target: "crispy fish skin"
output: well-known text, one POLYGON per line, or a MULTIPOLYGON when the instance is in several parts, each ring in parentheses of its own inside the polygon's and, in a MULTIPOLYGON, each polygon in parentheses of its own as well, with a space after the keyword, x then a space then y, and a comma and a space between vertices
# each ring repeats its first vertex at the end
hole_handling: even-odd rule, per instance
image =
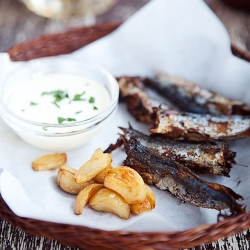
POLYGON ((215 139, 222 140, 226 140, 250 136, 250 117, 234 116, 215 116, 209 115, 195 114, 184 112, 172 111, 154 108, 154 112, 152 116, 153 117, 152 121, 153 121, 150 131, 151 133, 160 134, 167 138, 170 138, 178 140, 205 141, 215 139))
POLYGON ((211 91, 208 90, 196 84, 185 79, 169 75, 161 72, 157 72, 155 78, 148 78, 144 80, 146 84, 154 89, 167 98, 176 106, 182 111, 194 113, 204 114, 221 115, 250 115, 250 107, 244 103, 239 101, 235 101, 211 91))
POLYGON ((119 98, 122 100, 134 94, 136 94, 146 90, 145 86, 143 82, 144 78, 140 77, 133 77, 126 76, 122 77, 115 78, 117 79, 120 90, 120 94, 119 98))
POLYGON ((153 111, 153 107, 157 107, 161 106, 165 109, 166 109, 170 108, 168 106, 148 96, 145 91, 145 87, 143 83, 143 78, 137 77, 119 77, 121 78, 117 78, 119 86, 120 92, 120 101, 126 101, 129 112, 139 121, 146 123, 151 123, 151 115, 153 111))
POLYGON ((215 209, 221 211, 225 209, 230 209, 232 216, 246 212, 244 207, 235 201, 239 199, 242 199, 242 197, 229 188, 223 185, 211 183, 201 179, 186 167, 174 161, 163 156, 152 150, 150 150, 140 144, 136 138, 132 137, 128 141, 124 138, 125 142, 124 145, 127 156, 125 162, 125 164, 135 169, 142 177, 147 184, 155 184, 159 189, 168 191, 179 199, 184 202, 188 202, 196 206, 206 208, 215 209))
MULTIPOLYGON (((228 144, 202 143, 179 142, 165 139, 157 136, 148 136, 142 133, 135 130, 130 126, 130 128, 124 128, 120 127, 124 134, 120 137, 124 137, 128 141, 133 136, 145 147, 155 151, 162 155, 166 157, 174 160, 183 165, 187 167, 197 174, 221 175, 229 177, 229 174, 233 163, 237 163, 235 161, 236 152, 234 152, 230 149, 228 144)), ((121 147, 121 140, 118 140, 118 141, 121 147)))

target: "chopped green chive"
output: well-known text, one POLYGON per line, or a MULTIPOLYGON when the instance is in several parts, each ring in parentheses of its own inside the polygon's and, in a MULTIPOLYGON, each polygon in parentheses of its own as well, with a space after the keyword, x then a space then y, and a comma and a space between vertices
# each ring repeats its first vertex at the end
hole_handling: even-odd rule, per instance
POLYGON ((93 108, 94 110, 98 110, 98 109, 95 105, 93 108))
POLYGON ((56 107, 60 108, 60 107, 56 102, 55 100, 54 102, 52 102, 56 107))
POLYGON ((74 114, 78 114, 82 113, 82 110, 77 112, 74 114))
POLYGON ((66 118, 58 117, 58 123, 61 124, 65 121, 71 121, 69 122, 76 121, 76 119, 74 118, 66 118))
POLYGON ((34 102, 30 102, 30 105, 36 105, 38 104, 34 102))
POLYGON ((26 110, 22 109, 20 110, 23 112, 26 110))
POLYGON ((48 130, 48 127, 43 127, 42 129, 46 131, 48 130))
POLYGON ((90 97, 89 102, 90 103, 94 103, 95 101, 94 97, 90 97))
POLYGON ((61 101, 65 98, 69 98, 69 97, 68 93, 65 92, 61 90, 55 90, 57 91, 48 92, 44 92, 43 91, 42 96, 45 95, 53 95, 55 99, 54 102, 51 103, 55 104, 59 109, 61 107, 56 103, 61 101))
POLYGON ((65 118, 59 117, 58 118, 58 123, 60 124, 66 120, 65 118))
POLYGON ((81 96, 85 94, 85 90, 82 94, 76 94, 73 99, 72 101, 82 101, 86 99, 81 98, 83 97, 81 96))
POLYGON ((65 98, 69 98, 68 93, 64 92, 66 91, 59 90, 55 90, 57 91, 48 92, 44 92, 43 91, 42 96, 45 95, 53 95, 55 98, 55 102, 58 102, 64 99, 65 98))
POLYGON ((76 121, 76 119, 74 118, 68 118, 65 120, 70 121, 76 121))

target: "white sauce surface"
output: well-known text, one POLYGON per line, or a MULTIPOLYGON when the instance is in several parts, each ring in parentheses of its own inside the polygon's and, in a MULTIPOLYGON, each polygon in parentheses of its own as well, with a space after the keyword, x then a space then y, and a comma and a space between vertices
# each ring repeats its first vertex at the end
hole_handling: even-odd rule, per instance
MULTIPOLYGON (((67 118, 74 118, 77 122, 96 115, 107 107, 110 101, 110 97, 108 91, 100 84, 91 80, 78 75, 62 74, 51 74, 33 80, 24 84, 21 88, 14 91, 11 96, 8 103, 8 108, 20 117, 30 120, 38 122, 54 124, 58 124, 58 117, 67 118), (49 93, 60 90, 68 94, 68 98, 64 98, 60 101, 53 103, 55 99, 54 93, 41 95, 45 92, 49 93), (85 100, 73 101, 74 97, 83 93, 85 92, 80 98, 85 100), (91 98, 92 103, 89 102, 91 98)), ((62 124, 73 122, 65 120, 62 124)))

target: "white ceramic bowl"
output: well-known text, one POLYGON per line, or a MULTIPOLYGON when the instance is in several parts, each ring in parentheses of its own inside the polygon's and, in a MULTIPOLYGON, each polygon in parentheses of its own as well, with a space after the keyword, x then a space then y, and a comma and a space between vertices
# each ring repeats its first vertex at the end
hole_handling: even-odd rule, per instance
POLYGON ((5 77, 0 84, 0 112, 1 116, 8 126, 9 126, 25 141, 32 145, 42 149, 53 151, 63 151, 73 149, 81 146, 90 140, 92 136, 96 134, 103 124, 107 122, 117 109, 119 92, 119 88, 116 79, 104 69, 100 67, 87 64, 79 60, 58 57, 56 58, 50 58, 38 59, 25 63, 20 67, 9 74, 5 77), (102 111, 93 117, 80 121, 64 124, 46 124, 26 119, 25 119, 8 108, 8 103, 14 91, 34 79, 56 73, 73 74, 82 76, 90 79, 103 85, 108 92, 110 97, 110 101, 107 107, 102 111), (42 128, 47 127, 47 132, 42 128))

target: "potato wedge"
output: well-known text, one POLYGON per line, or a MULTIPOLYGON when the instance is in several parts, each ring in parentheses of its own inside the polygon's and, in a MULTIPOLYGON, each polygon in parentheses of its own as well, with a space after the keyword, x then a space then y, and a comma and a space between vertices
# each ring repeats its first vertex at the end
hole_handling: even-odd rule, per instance
POLYGON ((131 211, 136 214, 140 214, 151 210, 151 205, 148 199, 147 198, 141 203, 131 204, 130 207, 131 211))
POLYGON ((99 158, 104 154, 102 150, 99 148, 98 149, 97 148, 91 157, 92 160, 98 159, 99 158))
POLYGON ((59 168, 62 170, 66 170, 73 174, 74 176, 77 170, 73 168, 66 165, 64 165, 59 168))
POLYGON ((146 199, 150 202, 151 206, 151 209, 154 209, 156 205, 156 197, 153 190, 152 191, 151 187, 146 184, 145 183, 146 191, 146 199))
POLYGON ((110 165, 102 171, 97 175, 94 177, 94 180, 99 183, 103 183, 102 184, 104 183, 104 179, 109 170, 113 169, 112 168, 112 166, 110 165))
POLYGON ((45 155, 39 158, 32 162, 32 166, 33 170, 37 171, 42 170, 50 170, 61 167, 63 165, 66 163, 67 157, 65 153, 60 153, 62 154, 57 153, 55 154, 51 154, 45 155))
POLYGON ((115 191, 121 195, 129 205, 130 204, 140 203, 144 201, 146 197, 146 188, 143 180, 141 176, 133 169, 126 166, 122 166, 110 170, 106 175, 104 179, 104 186, 109 188, 115 191))
POLYGON ((76 183, 75 178, 74 180, 74 175, 71 171, 66 168, 66 166, 63 166, 59 169, 57 177, 57 182, 60 187, 60 188, 69 193, 73 194, 77 194, 83 189, 87 186, 94 183, 96 182, 93 180, 91 180, 82 184, 76 183))
POLYGON ((124 219, 128 219, 130 215, 130 207, 120 195, 114 191, 110 189, 106 188, 102 188, 94 195, 92 197, 89 201, 89 205, 94 209, 101 212, 106 212, 115 214, 124 219))
POLYGON ((83 165, 76 173, 75 175, 75 179, 77 183, 83 183, 90 180, 110 165, 112 161, 110 154, 105 153, 100 157, 96 159, 91 159, 84 164, 83 165))
POLYGON ((84 207, 92 196, 102 188, 103 188, 103 185, 101 184, 91 184, 86 187, 79 192, 76 198, 75 207, 75 213, 78 215, 82 214, 83 209, 84 207))

